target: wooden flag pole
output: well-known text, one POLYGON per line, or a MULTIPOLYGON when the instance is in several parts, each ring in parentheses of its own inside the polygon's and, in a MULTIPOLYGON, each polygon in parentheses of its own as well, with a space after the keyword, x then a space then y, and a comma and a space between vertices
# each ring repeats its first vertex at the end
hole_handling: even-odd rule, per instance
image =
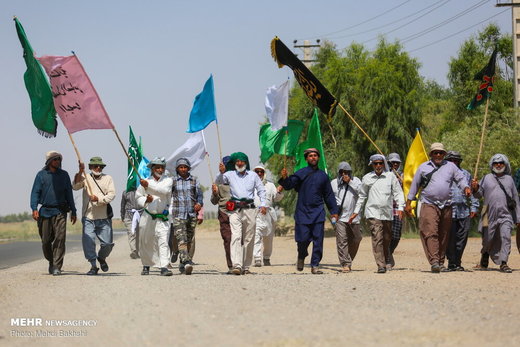
MULTIPOLYGON (((82 160, 80 154, 73 138, 69 131, 68 134, 74 149, 77 156, 79 162, 82 163, 82 160)), ((83 176, 87 185, 87 193, 90 195, 92 195, 92 188, 90 185, 89 181, 87 180, 85 171, 83 171, 83 176)))
POLYGON ((209 155, 206 151, 206 155, 205 156, 207 161, 209 173, 210 175, 210 177, 212 184, 215 182, 213 176, 210 164, 210 160, 209 155))
POLYGON ((477 179, 478 167, 483 147, 484 138, 486 125, 488 110, 489 100, 489 96, 486 101, 485 112, 482 127, 480 143, 479 150, 476 163, 473 177, 475 180, 477 179))
POLYGON ((142 178, 139 173, 137 169, 131 159, 121 139, 118 134, 117 129, 116 131, 115 127, 111 129, 115 132, 116 137, 121 145, 122 148, 129 162, 134 170, 137 174, 139 178, 140 181, 142 178))
POLYGON ((286 168, 287 151, 289 142, 288 129, 286 129, 286 136, 287 138, 286 145, 284 153, 284 166, 282 167, 286 168))
POLYGON ((364 130, 356 121, 344 107, 339 103, 338 104, 338 105, 351 120, 359 129, 372 144, 377 150, 381 155, 384 155, 382 151, 381 150, 370 137, 364 130))
POLYGON ((219 151, 220 157, 220 162, 222 162, 223 157, 222 152, 221 141, 219 128, 218 121, 215 121, 216 125, 217 134, 218 140, 219 151))

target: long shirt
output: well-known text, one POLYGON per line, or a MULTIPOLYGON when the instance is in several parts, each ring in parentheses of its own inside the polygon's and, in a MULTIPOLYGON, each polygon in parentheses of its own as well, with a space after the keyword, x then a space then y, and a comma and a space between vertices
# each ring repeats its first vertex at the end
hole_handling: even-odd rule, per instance
POLYGON ((157 181, 152 176, 146 179, 148 182, 148 187, 144 188, 141 184, 136 191, 136 199, 139 207, 144 208, 153 214, 162 214, 166 210, 167 212, 171 199, 173 181, 172 177, 164 175, 157 181), (150 202, 146 202, 147 196, 149 193, 154 199, 150 202))
MULTIPOLYGON (((422 189, 420 200, 423 203, 433 204, 438 206, 440 208, 451 205, 452 194, 451 193, 451 184, 454 180, 462 191, 469 186, 466 182, 463 174, 454 163, 447 161, 443 161, 439 169, 432 175, 429 183, 426 188, 422 189)), ((420 188, 421 176, 429 173, 437 167, 431 160, 420 165, 415 174, 407 197, 410 200, 415 200, 415 197, 420 188)))
POLYGON ((87 191, 87 186, 85 183, 85 179, 82 175, 79 182, 73 184, 73 190, 78 190, 83 189, 83 196, 82 216, 92 220, 104 219, 108 218, 107 213, 107 205, 114 200, 116 192, 113 181, 111 176, 102 173, 99 178, 95 182, 91 175, 86 175, 88 181, 92 190, 92 195, 95 195, 98 199, 98 201, 90 201, 89 194, 87 191))
POLYGON ((172 193, 170 207, 172 218, 178 218, 183 219, 194 218, 197 216, 193 206, 198 202, 203 207, 203 194, 199 184, 195 177, 190 174, 187 178, 182 178, 179 174, 173 177, 172 193))
POLYGON ((487 211, 489 226, 491 230, 505 222, 515 223, 519 223, 520 213, 520 206, 518 194, 512 178, 510 175, 504 175, 498 178, 495 174, 491 173, 483 177, 480 182, 478 191, 473 194, 476 198, 484 197, 484 205, 487 205, 487 211), (497 178, 499 179, 508 195, 516 201, 516 212, 517 220, 513 222, 512 211, 508 209, 507 204, 506 195, 497 182, 497 178))
POLYGON ((330 214, 338 214, 338 208, 334 194, 332 190, 331 184, 327 175, 324 171, 308 166, 299 170, 285 179, 281 179, 277 182, 287 190, 294 189, 298 192, 298 196, 294 218, 296 223, 301 224, 310 224, 321 223, 325 221, 325 214, 324 203, 326 204, 330 214))
POLYGON ((217 184, 227 184, 229 185, 232 198, 254 200, 255 189, 260 199, 260 203, 259 207, 265 207, 265 188, 257 174, 251 171, 247 170, 242 173, 239 173, 235 170, 222 173, 217 176, 216 181, 217 184))
POLYGON ((72 216, 76 216, 76 209, 72 191, 72 187, 70 178, 67 172, 61 169, 57 169, 55 173, 47 169, 43 169, 38 172, 35 178, 32 189, 30 199, 30 206, 32 211, 37 210, 38 205, 42 205, 39 212, 40 216, 47 218, 60 214, 61 212, 57 206, 64 205, 70 208, 72 216))
POLYGON ((354 212, 358 214, 366 201, 365 212, 365 218, 371 218, 389 221, 393 220, 393 204, 396 200, 398 211, 403 211, 404 207, 404 195, 399 182, 395 175, 391 172, 384 172, 378 175, 374 171, 365 175, 362 179, 362 183, 359 196, 354 212))
POLYGON ((226 206, 226 202, 230 200, 231 199, 231 195, 230 188, 228 184, 218 184, 217 187, 218 188, 217 193, 212 193, 210 200, 213 205, 218 205, 219 209, 223 212, 227 212, 226 206))
MULTIPOLYGON (((266 195, 265 206, 267 208, 267 212, 273 220, 277 220, 276 212, 274 208, 274 202, 278 202, 282 199, 284 195, 283 190, 282 192, 278 192, 276 187, 273 183, 268 181, 265 179, 261 181, 264 185, 266 191, 266 195)), ((255 197, 254 201, 257 206, 260 202, 260 200, 257 194, 255 192, 255 197)))
MULTIPOLYGON (((470 216, 471 211, 475 213, 479 211, 478 210, 480 205, 479 200, 472 195, 469 199, 470 204, 468 207, 467 199, 463 191, 459 188, 455 182, 451 182, 452 204, 452 218, 457 219, 464 219, 470 216)), ((465 177, 465 183, 469 185, 471 181, 471 175, 466 169, 458 168, 462 172, 465 177)))
POLYGON ((121 207, 120 212, 121 220, 127 219, 131 219, 133 218, 133 214, 132 210, 138 210, 142 209, 138 206, 135 195, 136 191, 134 190, 130 190, 132 191, 124 191, 121 198, 121 207))
MULTIPOLYGON (((354 213, 354 209, 356 205, 361 187, 361 180, 356 177, 352 177, 348 184, 348 185, 342 181, 338 185, 338 178, 331 180, 331 186, 335 196, 337 204, 342 214, 339 216, 339 220, 343 222, 348 222, 350 216, 354 213), (345 197, 344 202, 343 199, 344 195, 345 197), (342 200, 343 204, 341 206, 342 200)), ((359 215, 351 222, 354 224, 360 224, 361 215, 359 215)))

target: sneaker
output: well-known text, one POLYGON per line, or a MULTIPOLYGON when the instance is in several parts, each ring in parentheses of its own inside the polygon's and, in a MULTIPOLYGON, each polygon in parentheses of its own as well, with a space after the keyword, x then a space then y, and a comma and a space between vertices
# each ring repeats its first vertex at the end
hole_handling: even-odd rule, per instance
POLYGON ((181 263, 180 265, 179 263, 179 271, 181 274, 185 273, 186 267, 185 269, 185 265, 181 263))
POLYGON ((171 271, 164 267, 165 268, 161 268, 161 272, 160 275, 163 276, 171 276, 174 274, 171 271))
POLYGON ((255 260, 255 262, 254 266, 256 267, 260 267, 262 266, 262 262, 259 258, 258 260, 255 260))
POLYGON ((106 259, 103 259, 99 257, 97 259, 100 264, 100 267, 103 272, 107 272, 109 269, 109 267, 105 260, 106 259))
POLYGON ((141 275, 149 275, 149 271, 150 267, 148 266, 143 266, 143 271, 142 269, 141 275))
POLYGON ((434 273, 440 273, 441 269, 440 265, 438 264, 433 264, 431 267, 431 272, 434 273))
POLYGON ((55 268, 54 267, 52 274, 54 276, 59 276, 61 275, 61 271, 59 269, 55 268))
POLYGON ((298 257, 297 262, 297 267, 296 265, 297 271, 303 271, 304 267, 304 259, 299 259, 298 257))
POLYGON ((465 268, 459 265, 459 266, 456 267, 455 271, 465 271, 465 268))
POLYGON ((233 274, 236 275, 241 275, 242 271, 241 267, 237 266, 238 267, 234 267, 232 271, 233 274))
POLYGON ((263 259, 263 265, 266 266, 271 266, 270 259, 263 259))
POLYGON ((99 270, 99 268, 95 267, 91 267, 91 269, 85 274, 90 275, 97 275, 99 270))
POLYGON ((178 259, 178 257, 179 253, 177 252, 172 252, 171 259, 171 263, 175 263, 178 259))
POLYGON ((377 273, 382 274, 386 273, 387 269, 386 271, 386 267, 379 267, 377 271, 377 273))
POLYGON ((191 275, 191 274, 193 270, 193 266, 190 264, 186 264, 185 267, 185 274, 187 275, 191 275))

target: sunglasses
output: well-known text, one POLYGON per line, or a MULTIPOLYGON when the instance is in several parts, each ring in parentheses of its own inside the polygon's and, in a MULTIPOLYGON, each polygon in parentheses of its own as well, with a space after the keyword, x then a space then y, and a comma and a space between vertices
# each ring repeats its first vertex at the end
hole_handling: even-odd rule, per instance
POLYGON ((433 150, 432 155, 441 155, 446 153, 442 151, 441 151, 434 151, 433 150))
POLYGON ((382 162, 373 162, 372 164, 375 166, 381 166, 385 164, 382 162))
POLYGON ((260 174, 258 173, 262 173, 262 174, 266 172, 262 170, 255 170, 255 173, 260 174))
POLYGON ((52 159, 54 161, 62 161, 62 158, 61 157, 57 157, 52 159))
POLYGON ((493 165, 505 165, 505 163, 503 162, 494 162, 493 165))
POLYGON ((99 168, 103 169, 104 167, 104 165, 90 165, 92 169, 93 168, 99 168))

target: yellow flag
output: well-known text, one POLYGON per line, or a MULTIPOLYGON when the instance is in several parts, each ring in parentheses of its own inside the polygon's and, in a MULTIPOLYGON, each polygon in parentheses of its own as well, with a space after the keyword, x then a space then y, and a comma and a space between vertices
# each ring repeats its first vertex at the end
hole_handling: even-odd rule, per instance
MULTIPOLYGON (((408 152, 406 158, 403 174, 403 188, 405 199, 407 198, 414 176, 419 166, 423 163, 429 160, 423 142, 418 129, 417 134, 412 142, 408 152)), ((414 200, 412 203, 412 208, 415 210, 416 203, 414 200)))

